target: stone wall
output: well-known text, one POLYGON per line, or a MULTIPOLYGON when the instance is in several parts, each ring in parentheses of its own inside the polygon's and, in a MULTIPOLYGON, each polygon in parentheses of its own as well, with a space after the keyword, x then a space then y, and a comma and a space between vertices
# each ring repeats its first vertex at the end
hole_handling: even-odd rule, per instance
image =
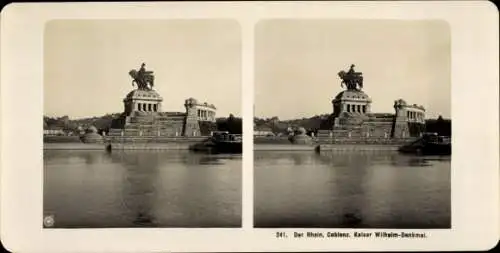
POLYGON ((254 144, 291 144, 291 141, 290 141, 288 136, 254 136, 253 138, 254 144))
POLYGON ((187 113, 165 113, 147 114, 143 115, 135 114, 128 116, 123 115, 113 121, 108 135, 113 136, 136 137, 161 137, 165 136, 169 137, 182 136, 207 136, 216 129, 215 123, 211 122, 202 123, 198 120, 195 108, 187 107, 187 113))
POLYGON ((81 143, 81 138, 78 136, 43 136, 43 142, 46 143, 81 143))
POLYGON ((209 136, 213 131, 217 131, 217 126, 215 122, 207 121, 199 121, 199 126, 201 135, 204 136, 209 136))
POLYGON ((200 128, 198 120, 197 111, 197 109, 195 105, 186 103, 185 105, 186 111, 186 116, 184 122, 183 136, 200 136, 200 128))
POLYGON ((121 117, 112 123, 112 127, 107 135, 112 136, 142 136, 146 137, 171 136, 182 136, 184 129, 184 122, 185 116, 181 115, 167 116, 144 115, 142 116, 128 116, 125 118, 121 117))
POLYGON ((409 132, 409 136, 414 137, 420 137, 422 133, 424 133, 426 130, 426 125, 421 123, 415 122, 409 122, 408 124, 409 132))
POLYGON ((369 137, 382 138, 390 137, 392 132, 393 122, 391 121, 371 121, 363 123, 363 127, 365 132, 369 133, 369 137))
POLYGON ((319 130, 317 134, 317 143, 336 144, 381 144, 385 145, 390 144, 397 145, 405 143, 412 140, 416 137, 419 137, 421 132, 425 130, 425 125, 416 123, 412 124, 408 123, 404 116, 399 117, 383 115, 367 115, 367 117, 361 118, 352 117, 351 119, 343 118, 333 120, 334 124, 332 128, 319 130))
POLYGON ((395 122, 394 120, 392 136, 394 138, 401 138, 410 137, 409 132, 408 123, 406 120, 402 120, 400 117, 396 117, 395 122))
POLYGON ((385 122, 367 121, 357 125, 345 125, 335 126, 332 130, 332 136, 336 138, 372 138, 370 137, 386 138, 391 136, 393 122, 385 122))
POLYGON ((316 143, 321 144, 351 144, 374 145, 402 145, 416 140, 416 138, 382 138, 378 137, 360 138, 350 138, 338 137, 334 138, 324 137, 319 137, 316 139, 316 143))
POLYGON ((397 145, 367 145, 347 144, 343 145, 331 144, 325 144, 323 145, 319 145, 316 150, 322 153, 322 155, 326 155, 330 152, 348 152, 346 153, 355 152, 357 153, 362 152, 368 152, 371 154, 381 152, 385 154, 387 152, 393 152, 398 150, 399 146, 397 145))
POLYGON ((373 114, 357 115, 350 113, 342 113, 337 117, 333 117, 333 115, 321 125, 322 130, 318 131, 318 136, 323 138, 327 137, 342 138, 360 139, 369 138, 400 138, 419 137, 421 133, 425 131, 425 124, 414 122, 409 123, 405 113, 390 114, 373 114))
MULTIPOLYGON (((332 132, 327 130, 320 130, 316 138, 312 138, 312 144, 322 144, 357 145, 402 145, 413 141, 417 138, 391 138, 390 136, 386 138, 384 137, 350 137, 330 137, 329 133, 332 132)), ((284 136, 282 137, 254 137, 254 144, 270 144, 291 145, 289 138, 284 136)))
POLYGON ((105 142, 110 143, 192 143, 196 143, 204 140, 208 137, 183 137, 155 136, 105 136, 105 142))
POLYGON ((116 143, 110 144, 111 146, 111 150, 188 150, 191 144, 191 143, 176 142, 166 143, 133 143, 127 142, 129 143, 116 143))

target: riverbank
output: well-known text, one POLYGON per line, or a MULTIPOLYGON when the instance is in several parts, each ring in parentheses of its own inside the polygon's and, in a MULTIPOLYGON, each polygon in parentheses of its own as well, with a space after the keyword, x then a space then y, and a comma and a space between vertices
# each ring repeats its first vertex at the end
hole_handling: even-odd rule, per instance
POLYGON ((318 145, 309 145, 289 144, 254 144, 254 151, 314 151, 318 145))
POLYGON ((322 144, 320 145, 316 144, 310 145, 288 144, 254 144, 254 151, 315 151, 319 152, 332 151, 396 151, 399 149, 399 145, 380 145, 358 144, 322 144))
POLYGON ((176 143, 112 143, 107 145, 111 145, 111 150, 189 150, 190 146, 195 143, 178 142, 176 143))
MULTIPOLYGON (((111 144, 111 150, 188 150, 193 143, 178 142, 176 143, 122 143, 100 144, 72 143, 43 143, 43 150, 104 150, 111 144)), ((336 150, 357 151, 384 150, 391 151, 397 151, 399 147, 398 145, 377 145, 355 144, 332 144, 310 145, 286 144, 254 144, 254 151, 338 151, 336 150)))
MULTIPOLYGON (((103 150, 111 148, 111 150, 189 150, 191 145, 199 143, 207 137, 187 138, 182 138, 170 137, 158 138, 153 141, 144 137, 126 138, 124 142, 118 141, 106 140, 106 144, 102 144, 82 143, 79 139, 74 137, 70 138, 64 138, 57 137, 50 139, 44 139, 44 149, 49 150, 103 150)), ((370 139, 370 141, 358 142, 355 140, 336 140, 337 143, 329 143, 325 141, 319 143, 314 141, 312 144, 293 144, 283 138, 267 138, 267 142, 262 141, 266 138, 254 139, 254 151, 261 151, 324 151, 397 151, 401 145, 409 140, 392 140, 375 141, 370 139)))
POLYGON ((44 150, 105 150, 111 148, 111 150, 188 150, 191 145, 198 143, 206 139, 206 136, 194 137, 163 137, 159 138, 143 137, 126 137, 122 138, 105 136, 103 139, 105 143, 99 144, 82 142, 80 137, 76 136, 44 136, 44 142, 43 146, 44 150))
POLYGON ((43 143, 43 150, 105 150, 109 148, 109 145, 111 145, 111 150, 189 150, 189 148, 192 143, 128 143, 120 144, 122 143, 99 144, 73 143, 43 143))
POLYGON ((319 145, 318 150, 319 152, 330 151, 398 151, 398 150, 400 146, 398 145, 378 145, 356 144, 321 144, 323 145, 319 145))
POLYGON ((105 144, 95 144, 79 143, 75 142, 73 143, 67 142, 69 143, 44 143, 43 145, 43 149, 46 150, 105 150, 105 144))

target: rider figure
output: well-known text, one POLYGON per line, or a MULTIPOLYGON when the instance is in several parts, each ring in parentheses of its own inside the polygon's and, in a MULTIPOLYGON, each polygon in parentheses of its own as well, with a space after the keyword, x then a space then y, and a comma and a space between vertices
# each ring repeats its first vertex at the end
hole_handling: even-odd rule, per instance
POLYGON ((350 68, 347 74, 349 75, 353 75, 355 72, 354 67, 356 66, 353 64, 351 64, 350 68))
POLYGON ((146 83, 145 76, 146 74, 145 63, 142 63, 137 75, 137 79, 140 80, 141 84, 139 85, 144 86, 148 85, 146 83))
POLYGON ((354 67, 356 66, 353 64, 352 63, 349 70, 346 74, 348 81, 346 81, 346 83, 348 87, 348 89, 356 89, 357 91, 357 87, 355 86, 359 85, 359 89, 363 87, 361 73, 355 72, 354 67))
MULTIPOLYGON (((146 74, 147 76, 146 69, 146 63, 142 63, 141 66, 141 67, 137 73, 137 79, 142 83, 141 86, 144 86, 142 87, 146 88, 148 84, 147 85, 146 74)), ((153 86, 152 83, 151 86, 153 86)))
POLYGON ((146 71, 145 68, 145 63, 142 63, 141 66, 140 70, 138 72, 138 76, 141 78, 143 78, 146 71))

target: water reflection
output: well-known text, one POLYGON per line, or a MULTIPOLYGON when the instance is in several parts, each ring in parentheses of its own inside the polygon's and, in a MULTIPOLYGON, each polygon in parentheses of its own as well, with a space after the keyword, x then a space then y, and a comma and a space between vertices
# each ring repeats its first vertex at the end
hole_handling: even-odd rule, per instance
POLYGON ((43 155, 44 160, 44 164, 49 165, 53 163, 57 163, 63 160, 69 160, 73 163, 84 163, 88 165, 98 163, 104 163, 110 160, 111 158, 109 154, 101 151, 93 150, 86 151, 84 152, 76 150, 70 150, 62 152, 58 151, 44 150, 43 155))
POLYGON ((215 155, 193 154, 186 151, 142 151, 115 152, 109 153, 97 151, 44 151, 44 213, 55 215, 55 227, 77 228, 82 227, 241 227, 241 155, 215 155))
POLYGON ((256 151, 254 155, 255 177, 254 187, 255 191, 255 215, 254 219, 256 227, 316 227, 383 228, 450 228, 450 159, 445 157, 432 158, 426 157, 405 156, 392 152, 334 152, 317 154, 301 152, 262 152, 256 151))
POLYGON ((130 214, 130 217, 134 217, 133 224, 139 226, 156 226, 156 220, 152 213, 154 202, 154 198, 157 193, 154 179, 158 176, 158 167, 163 165, 159 157, 153 154, 145 153, 139 156, 125 153, 112 153, 111 156, 113 161, 117 162, 123 165, 125 168, 126 173, 124 173, 122 187, 123 193, 119 196, 123 196, 122 204, 130 214))

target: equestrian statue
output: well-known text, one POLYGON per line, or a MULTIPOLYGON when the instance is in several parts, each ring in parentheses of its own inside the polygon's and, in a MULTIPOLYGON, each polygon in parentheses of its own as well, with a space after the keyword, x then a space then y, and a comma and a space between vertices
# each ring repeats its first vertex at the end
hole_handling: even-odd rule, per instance
POLYGON ((154 78, 153 71, 146 71, 145 67, 145 63, 141 63, 141 67, 138 71, 134 69, 129 71, 129 75, 133 78, 132 85, 136 84, 139 90, 152 90, 152 89, 154 85, 154 78))
POLYGON ((346 86, 348 90, 361 90, 363 87, 363 79, 362 72, 355 72, 354 67, 356 66, 352 63, 348 72, 343 71, 343 70, 338 73, 338 76, 342 79, 341 86, 342 87, 346 86))

